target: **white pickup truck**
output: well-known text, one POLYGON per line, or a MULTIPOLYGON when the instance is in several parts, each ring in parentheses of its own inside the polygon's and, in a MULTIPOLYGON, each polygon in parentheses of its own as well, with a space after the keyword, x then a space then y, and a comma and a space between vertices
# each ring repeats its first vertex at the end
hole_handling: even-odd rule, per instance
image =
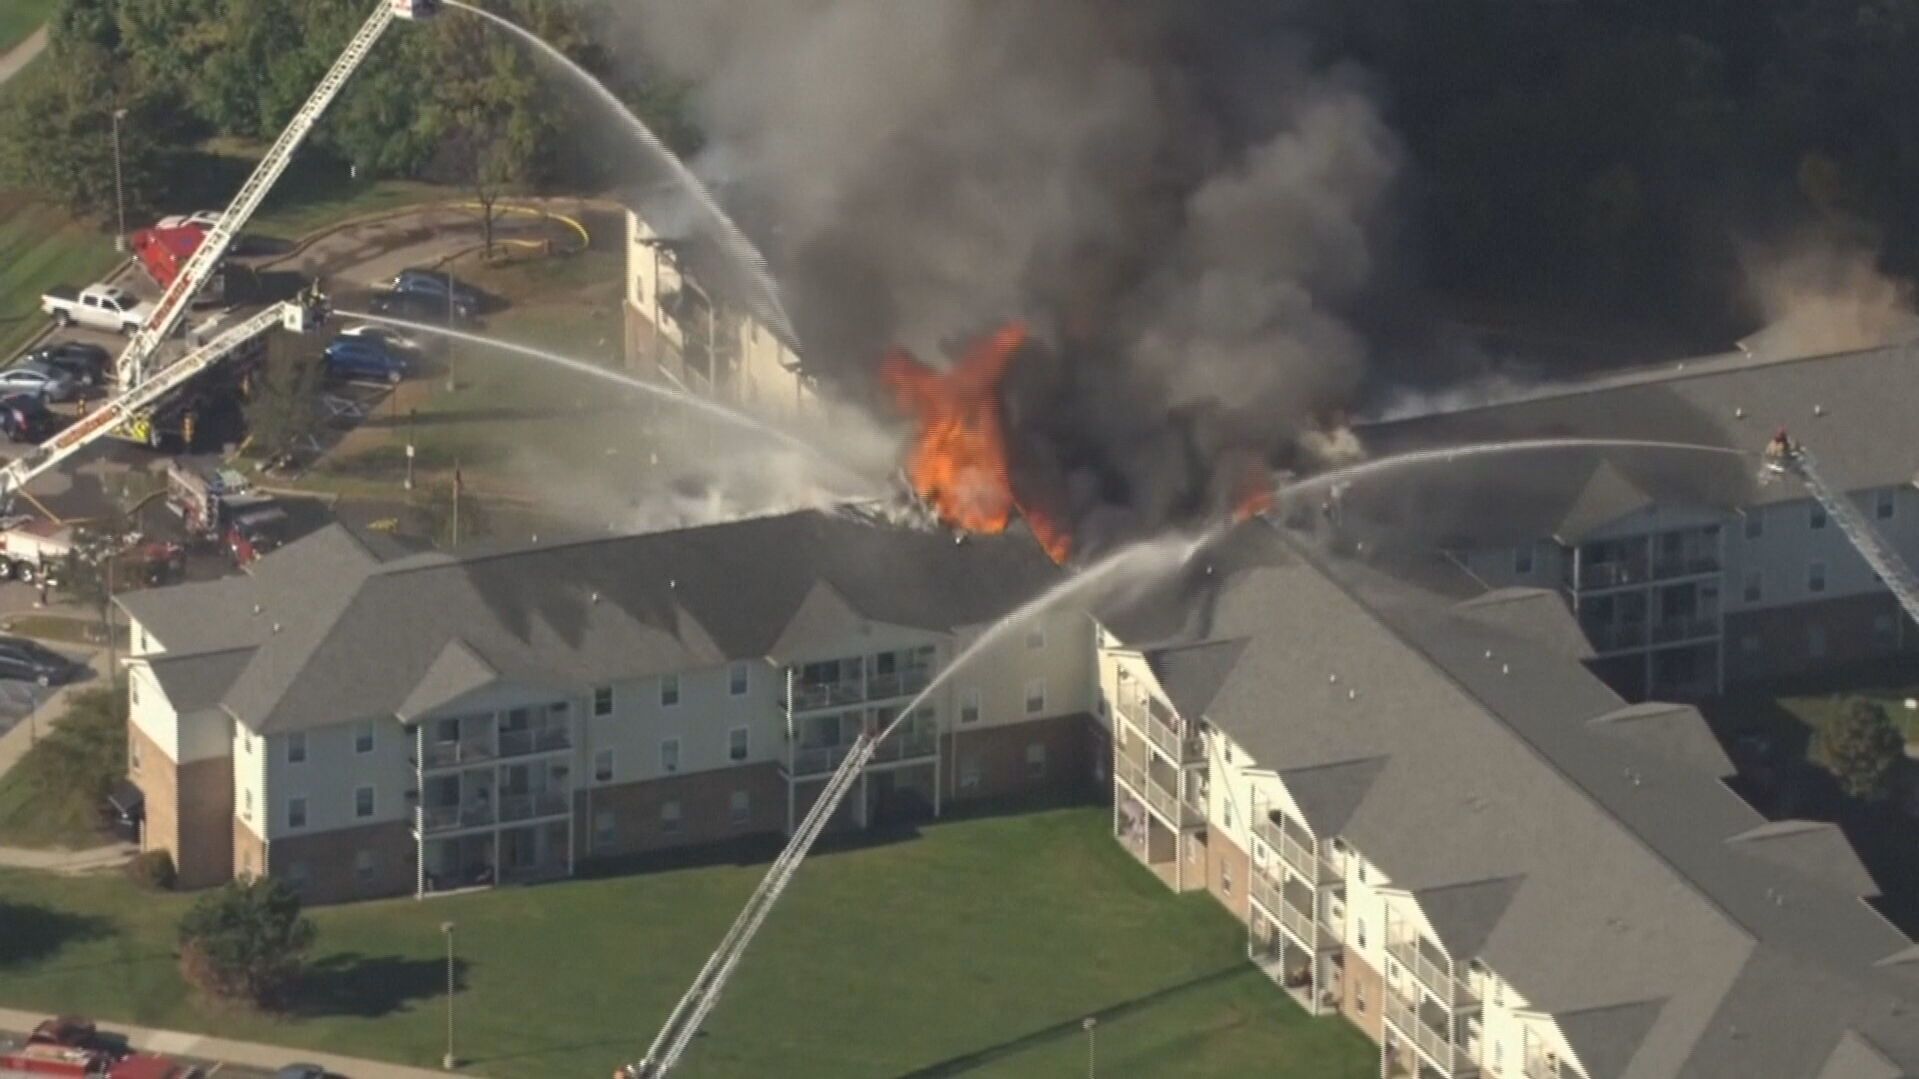
POLYGON ((55 287, 42 297, 42 308, 62 327, 76 324, 110 332, 117 332, 130 335, 138 331, 152 315, 155 306, 116 286, 97 284, 77 292, 66 286, 55 287))

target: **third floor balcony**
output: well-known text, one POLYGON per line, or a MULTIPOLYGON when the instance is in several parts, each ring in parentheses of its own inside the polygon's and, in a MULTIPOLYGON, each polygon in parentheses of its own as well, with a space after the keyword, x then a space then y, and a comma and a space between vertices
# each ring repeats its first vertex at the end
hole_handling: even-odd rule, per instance
POLYGON ((1479 1002, 1463 978, 1456 976, 1454 963, 1446 954, 1424 938, 1408 935, 1389 934, 1386 947, 1387 953, 1403 967, 1444 1005, 1455 1010, 1464 1010, 1477 1006, 1479 1002))
POLYGON ((1181 830, 1197 829, 1205 824, 1205 811, 1163 784, 1155 777, 1151 768, 1143 768, 1125 756, 1119 756, 1116 763, 1117 778, 1166 821, 1181 830))
POLYGON ((1296 827, 1283 825, 1269 814, 1254 820, 1254 834, 1310 884, 1317 886, 1343 883, 1343 876, 1329 859, 1319 854, 1319 842, 1296 827))

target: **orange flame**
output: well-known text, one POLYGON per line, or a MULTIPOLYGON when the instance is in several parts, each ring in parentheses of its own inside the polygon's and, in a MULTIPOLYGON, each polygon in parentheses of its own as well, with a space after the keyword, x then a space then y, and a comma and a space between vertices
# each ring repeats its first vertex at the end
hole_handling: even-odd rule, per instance
POLYGON ((1241 523, 1267 512, 1274 507, 1276 500, 1273 478, 1265 468, 1255 463, 1245 470, 1238 487, 1239 493, 1234 504, 1232 519, 1235 523, 1241 523))
POLYGON ((880 373, 902 411, 918 419, 919 429, 905 465, 909 482, 946 525, 974 533, 997 534, 1006 530, 1016 512, 1025 518, 1038 541, 1055 561, 1063 563, 1072 551, 1072 536, 1061 521, 1019 500, 1011 478, 1010 455, 998 393, 1000 381, 1029 335, 1025 323, 1015 321, 982 338, 966 351, 951 371, 942 374, 929 368, 904 349, 894 348, 882 360, 880 373))

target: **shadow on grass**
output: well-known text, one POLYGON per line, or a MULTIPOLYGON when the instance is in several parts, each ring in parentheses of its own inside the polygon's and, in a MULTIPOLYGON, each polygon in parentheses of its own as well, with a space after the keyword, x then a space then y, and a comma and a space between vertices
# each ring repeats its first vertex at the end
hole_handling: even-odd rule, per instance
MULTIPOLYGON (((377 1018, 390 1014, 416 1001, 444 997, 447 990, 447 964, 443 958, 421 959, 389 955, 372 957, 351 953, 332 955, 307 966, 288 1010, 301 1017, 346 1016, 377 1018)), ((467 987, 470 965, 466 959, 455 959, 453 973, 456 991, 467 987)))
POLYGON ((964 1074, 1005 1058, 1066 1038, 1083 1037, 1083 1022, 1089 1017, 1103 1023, 1123 1018, 1189 992, 1245 975, 1249 969, 1244 963, 1236 962, 1228 966, 1092 1012, 1086 1017, 1073 1018, 971 1053, 961 1055, 903 1074, 899 1079, 937 1079, 964 1074))
POLYGON ((0 902, 0 967, 36 961, 51 956, 69 944, 108 936, 112 931, 112 923, 105 918, 75 914, 32 905, 0 902))

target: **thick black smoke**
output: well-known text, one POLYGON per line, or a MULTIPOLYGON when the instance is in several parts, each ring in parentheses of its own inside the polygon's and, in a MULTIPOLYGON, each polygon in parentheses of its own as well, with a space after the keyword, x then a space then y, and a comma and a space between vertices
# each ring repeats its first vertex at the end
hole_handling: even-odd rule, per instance
POLYGON ((1082 532, 1128 533, 1212 507, 1226 460, 1282 459, 1360 384, 1367 350, 1351 319, 1376 272, 1377 223, 1391 194, 1400 154, 1360 73, 1321 64, 1290 24, 1288 3, 1172 0, 780 0, 647 0, 633 7, 633 34, 648 61, 690 81, 708 148, 696 165, 771 223, 768 244, 812 372, 850 396, 872 394, 878 357, 896 343, 938 363, 955 343, 1013 317, 1029 319, 1039 338, 1006 392, 1022 480, 1069 507, 1082 532))

